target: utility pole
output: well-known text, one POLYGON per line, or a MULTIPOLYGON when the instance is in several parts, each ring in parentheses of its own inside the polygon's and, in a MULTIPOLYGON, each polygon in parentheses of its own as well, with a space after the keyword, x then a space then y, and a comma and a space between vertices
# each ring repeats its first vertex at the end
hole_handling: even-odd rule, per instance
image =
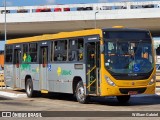
POLYGON ((95 14, 95 30, 97 26, 96 21, 96 14, 100 12, 96 11, 95 14))
MULTIPOLYGON (((6 21, 6 0, 4 0, 5 13, 5 21, 4 26, 5 38, 5 44, 7 39, 7 34, 6 21)), ((5 85, 5 89, 7 89, 6 82, 5 78, 4 80, 5 85)), ((5 48, 4 49, 5 51, 5 48)))
POLYGON ((5 22, 4 26, 5 38, 5 44, 7 39, 7 35, 6 22, 6 0, 4 0, 5 13, 5 22))

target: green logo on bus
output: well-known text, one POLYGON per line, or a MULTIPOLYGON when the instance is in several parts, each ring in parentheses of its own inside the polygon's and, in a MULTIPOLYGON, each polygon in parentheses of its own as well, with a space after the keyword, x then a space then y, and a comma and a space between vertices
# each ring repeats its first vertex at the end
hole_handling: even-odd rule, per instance
POLYGON ((63 68, 59 67, 58 66, 57 71, 58 76, 63 75, 71 75, 72 74, 71 70, 63 70, 61 69, 63 68))
POLYGON ((31 56, 26 54, 25 52, 23 56, 23 61, 21 65, 21 70, 30 70, 31 69, 31 65, 27 63, 31 62, 31 56))

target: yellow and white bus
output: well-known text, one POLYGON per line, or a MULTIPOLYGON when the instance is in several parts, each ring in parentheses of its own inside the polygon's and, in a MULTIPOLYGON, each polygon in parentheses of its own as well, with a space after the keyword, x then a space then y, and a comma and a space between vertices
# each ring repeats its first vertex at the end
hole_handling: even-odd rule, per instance
POLYGON ((21 88, 26 90, 28 97, 32 97, 35 95, 35 91, 40 91, 43 93, 54 92, 75 94, 78 102, 83 103, 88 103, 90 96, 116 96, 119 102, 128 102, 131 95, 140 94, 155 94, 155 72, 154 51, 152 38, 148 30, 121 28, 107 28, 105 29, 94 29, 69 32, 64 32, 56 34, 49 34, 31 37, 22 38, 7 40, 5 48, 5 62, 4 69, 6 85, 7 85, 13 88, 21 88))

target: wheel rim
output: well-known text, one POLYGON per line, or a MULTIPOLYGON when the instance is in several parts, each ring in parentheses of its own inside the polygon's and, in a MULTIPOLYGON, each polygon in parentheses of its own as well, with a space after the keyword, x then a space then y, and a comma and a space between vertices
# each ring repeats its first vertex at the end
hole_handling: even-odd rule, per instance
POLYGON ((85 94, 84 89, 81 85, 81 87, 79 87, 77 92, 77 96, 80 101, 84 101, 85 97, 85 94))
POLYGON ((30 94, 31 92, 31 87, 28 83, 27 88, 27 93, 30 94))

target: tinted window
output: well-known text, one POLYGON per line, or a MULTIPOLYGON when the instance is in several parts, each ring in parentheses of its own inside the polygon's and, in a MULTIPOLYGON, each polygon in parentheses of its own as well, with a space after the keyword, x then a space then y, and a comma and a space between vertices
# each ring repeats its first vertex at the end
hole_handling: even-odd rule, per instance
POLYGON ((13 46, 9 45, 6 45, 6 49, 5 47, 6 51, 5 62, 12 62, 12 58, 13 60, 12 56, 13 50, 13 46))
POLYGON ((137 31, 138 32, 134 31, 136 32, 132 31, 105 31, 103 32, 104 38, 109 39, 150 39, 150 33, 149 32, 145 32, 141 31, 143 32, 137 31))
POLYGON ((55 41, 54 44, 54 61, 66 61, 67 59, 67 40, 58 40, 60 41, 55 41))
POLYGON ((29 45, 29 53, 31 58, 31 62, 37 62, 37 43, 32 43, 30 44, 29 45))
POLYGON ((69 61, 79 61, 83 60, 83 55, 84 57, 83 53, 84 55, 83 51, 84 53, 83 49, 84 51, 84 42, 83 38, 79 38, 75 39, 70 39, 69 42, 69 61))
POLYGON ((23 44, 23 52, 22 61, 24 62, 28 62, 28 54, 29 56, 28 49, 28 44, 23 44))
POLYGON ((37 52, 38 50, 37 43, 33 43, 27 44, 28 43, 24 44, 23 45, 23 62, 37 62, 37 52))

